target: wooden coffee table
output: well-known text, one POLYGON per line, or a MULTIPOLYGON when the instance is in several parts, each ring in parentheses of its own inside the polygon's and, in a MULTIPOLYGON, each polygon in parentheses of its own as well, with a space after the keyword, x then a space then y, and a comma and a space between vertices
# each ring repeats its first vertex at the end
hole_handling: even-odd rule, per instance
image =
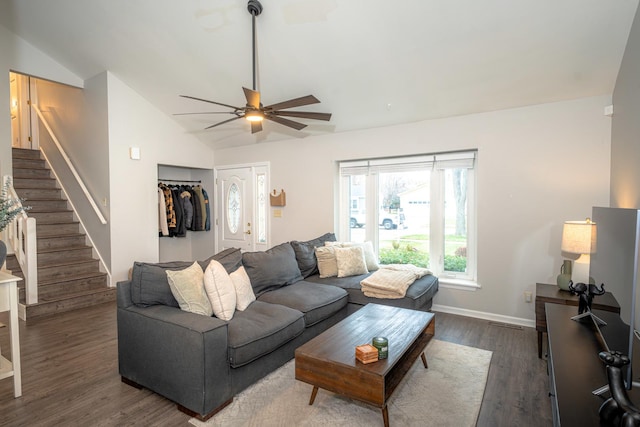
POLYGON ((425 368, 427 364, 424 349, 435 333, 434 314, 419 311, 374 304, 369 304, 300 347, 295 352, 295 379, 314 385, 309 404, 313 404, 319 387, 381 408, 385 427, 389 425, 387 402, 393 392, 420 355, 425 368), (367 364, 360 363, 355 357, 355 346, 370 343, 372 338, 377 336, 387 337, 389 342, 388 358, 367 364))

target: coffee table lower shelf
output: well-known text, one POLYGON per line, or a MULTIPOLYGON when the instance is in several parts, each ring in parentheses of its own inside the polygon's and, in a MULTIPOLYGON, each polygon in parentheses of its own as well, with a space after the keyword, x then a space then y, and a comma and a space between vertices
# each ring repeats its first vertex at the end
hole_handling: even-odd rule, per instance
POLYGON ((313 388, 309 404, 313 404, 319 388, 367 403, 381 408, 385 427, 389 426, 387 401, 420 355, 424 368, 428 367, 424 349, 435 333, 434 314, 424 312, 374 304, 369 304, 363 308, 297 349, 295 355, 295 371, 296 379, 311 384, 313 388), (363 364, 355 358, 355 346, 372 341, 373 336, 386 336, 389 341, 388 358, 369 364, 363 364))

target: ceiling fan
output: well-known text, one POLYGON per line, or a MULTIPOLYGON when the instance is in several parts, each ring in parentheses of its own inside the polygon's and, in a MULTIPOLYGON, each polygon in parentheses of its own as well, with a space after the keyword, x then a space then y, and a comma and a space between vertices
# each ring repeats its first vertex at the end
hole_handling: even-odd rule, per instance
POLYGON ((251 134, 262 131, 262 121, 266 119, 297 130, 304 129, 308 125, 282 117, 282 116, 299 118, 329 121, 332 113, 307 112, 299 111, 282 111, 291 108, 320 103, 316 97, 309 95, 265 106, 261 103, 261 94, 256 89, 256 71, 257 67, 256 54, 256 17, 262 13, 262 4, 257 0, 249 0, 247 8, 252 17, 252 36, 253 44, 252 48, 253 70, 253 90, 243 87, 246 103, 245 107, 240 107, 187 95, 179 95, 182 97, 230 108, 234 111, 224 112, 190 113, 178 113, 182 114, 230 114, 235 117, 213 124, 204 129, 209 129, 238 119, 245 118, 251 123, 251 134))

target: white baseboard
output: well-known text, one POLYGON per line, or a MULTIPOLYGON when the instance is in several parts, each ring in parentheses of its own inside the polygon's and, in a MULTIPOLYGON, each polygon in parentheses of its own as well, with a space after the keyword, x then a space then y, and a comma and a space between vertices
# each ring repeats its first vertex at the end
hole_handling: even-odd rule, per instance
POLYGON ((433 304, 431 310, 452 314, 481 319, 491 321, 510 324, 527 327, 535 328, 535 320, 507 316, 491 313, 472 310, 455 307, 436 304, 433 304))

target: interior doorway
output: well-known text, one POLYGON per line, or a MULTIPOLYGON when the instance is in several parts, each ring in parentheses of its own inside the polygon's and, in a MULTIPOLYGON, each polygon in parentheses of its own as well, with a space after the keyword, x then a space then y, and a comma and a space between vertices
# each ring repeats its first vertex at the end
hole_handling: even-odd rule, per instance
POLYGON ((31 107, 32 103, 36 102, 36 88, 35 79, 27 75, 13 72, 10 72, 10 102, 11 128, 12 148, 38 149, 37 126, 37 121, 35 116, 35 112, 31 107))

